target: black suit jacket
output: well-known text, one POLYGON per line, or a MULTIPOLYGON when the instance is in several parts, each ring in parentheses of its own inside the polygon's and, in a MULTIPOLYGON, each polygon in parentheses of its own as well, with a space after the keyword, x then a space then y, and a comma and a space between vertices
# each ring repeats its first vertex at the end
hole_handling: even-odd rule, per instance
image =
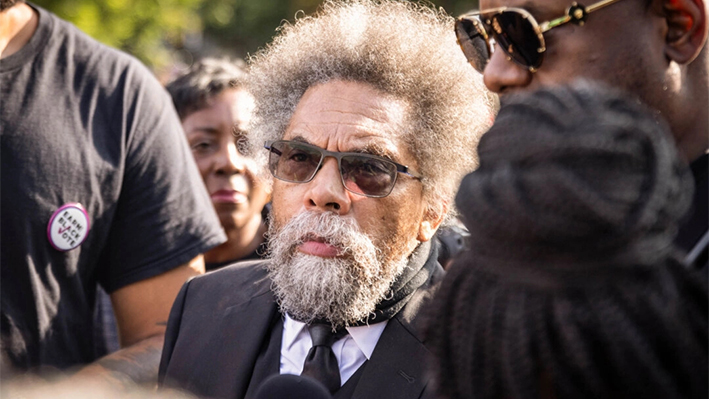
MULTIPOLYGON (((159 381, 162 386, 184 389, 202 397, 240 399, 245 397, 260 349, 269 338, 273 318, 277 316, 278 308, 264 267, 265 261, 251 261, 236 264, 192 279, 183 286, 173 306, 168 323, 165 342, 160 366, 159 381)), ((377 344, 370 360, 366 362, 351 398, 381 398, 394 399, 429 398, 433 395, 426 366, 430 355, 423 342, 421 320, 417 316, 421 307, 431 298, 433 291, 444 274, 443 269, 438 265, 426 284, 419 288, 403 309, 389 321, 377 344)))

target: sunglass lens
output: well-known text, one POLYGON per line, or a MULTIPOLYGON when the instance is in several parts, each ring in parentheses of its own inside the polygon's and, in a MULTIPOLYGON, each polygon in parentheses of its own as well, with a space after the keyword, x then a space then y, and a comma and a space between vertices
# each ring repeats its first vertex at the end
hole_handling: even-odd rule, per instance
POLYGON ((269 169, 274 176, 280 179, 293 182, 305 182, 310 180, 314 175, 319 165, 322 156, 321 152, 316 149, 292 143, 282 142, 274 142, 271 146, 271 150, 269 156, 269 169))
POLYGON ((456 20, 455 27, 457 39, 460 46, 464 54, 473 67, 480 72, 483 71, 490 57, 489 46, 485 39, 487 35, 481 23, 475 16, 471 18, 460 18, 456 20))
POLYGON ((380 159, 363 156, 350 155, 341 157, 341 171, 343 182, 348 190, 358 194, 377 197, 382 197, 388 195, 391 191, 395 183, 396 175, 396 166, 392 163, 380 159))
POLYGON ((492 33, 502 50, 518 63, 524 66, 537 68, 541 65, 542 55, 538 50, 542 46, 532 23, 527 19, 521 13, 513 11, 504 11, 493 16, 490 22, 492 33))

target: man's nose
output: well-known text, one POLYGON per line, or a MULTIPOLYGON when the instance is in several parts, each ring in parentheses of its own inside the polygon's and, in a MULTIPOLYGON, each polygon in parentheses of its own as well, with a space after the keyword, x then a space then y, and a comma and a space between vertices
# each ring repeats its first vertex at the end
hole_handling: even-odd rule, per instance
POLYGON ((308 184, 307 191, 304 200, 306 209, 310 210, 329 211, 342 215, 349 212, 351 205, 351 200, 350 195, 344 187, 341 178, 337 160, 331 157, 323 159, 323 163, 313 179, 308 184))
POLYGON ((217 153, 215 161, 215 169, 218 174, 230 175, 240 173, 244 173, 246 159, 239 152, 235 143, 229 143, 229 144, 222 146, 217 153))
POLYGON ((516 89, 525 87, 531 83, 532 77, 532 73, 527 69, 515 63, 509 57, 504 51, 498 50, 494 51, 483 73, 484 82, 488 89, 495 93, 499 94, 509 89, 516 89))

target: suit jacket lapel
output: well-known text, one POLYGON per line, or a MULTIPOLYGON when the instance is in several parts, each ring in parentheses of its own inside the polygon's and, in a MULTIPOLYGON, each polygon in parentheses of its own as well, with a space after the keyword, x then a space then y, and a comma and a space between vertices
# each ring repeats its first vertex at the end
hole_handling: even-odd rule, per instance
POLYGON ((366 399, 371 398, 386 398, 390 399, 403 398, 409 399, 420 397, 423 390, 428 383, 428 376, 426 372, 426 365, 429 353, 425 347, 402 323, 396 316, 389 321, 379 340, 370 360, 365 363, 363 373, 355 390, 352 398, 366 399))
POLYGON ((217 362, 212 364, 220 364, 224 367, 217 368, 218 372, 211 372, 219 376, 220 381, 215 381, 215 387, 220 387, 216 397, 244 397, 249 384, 260 348, 269 335, 272 319, 277 311, 277 307, 271 293, 268 291, 252 298, 247 302, 230 307, 225 310, 221 325, 217 327, 217 331, 222 333, 214 335, 214 342, 209 346, 214 348, 217 362))
POLYGON ((161 367, 161 379, 166 387, 178 387, 192 392, 201 397, 218 398, 243 398, 251 379, 253 370, 262 345, 270 337, 271 323, 279 312, 264 269, 258 264, 253 262, 238 267, 230 267, 192 279, 181 290, 171 313, 161 367))

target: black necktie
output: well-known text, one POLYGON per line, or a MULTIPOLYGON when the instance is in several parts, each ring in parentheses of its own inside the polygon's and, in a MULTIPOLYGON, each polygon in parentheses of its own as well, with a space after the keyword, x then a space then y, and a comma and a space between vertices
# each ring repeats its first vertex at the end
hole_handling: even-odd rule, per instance
POLYGON ((334 353, 331 347, 334 342, 347 334, 345 329, 333 333, 331 324, 318 323, 314 323, 308 326, 309 331, 313 344, 306 357, 301 375, 314 378, 323 384, 332 394, 340 388, 341 382, 338 363, 334 353))

